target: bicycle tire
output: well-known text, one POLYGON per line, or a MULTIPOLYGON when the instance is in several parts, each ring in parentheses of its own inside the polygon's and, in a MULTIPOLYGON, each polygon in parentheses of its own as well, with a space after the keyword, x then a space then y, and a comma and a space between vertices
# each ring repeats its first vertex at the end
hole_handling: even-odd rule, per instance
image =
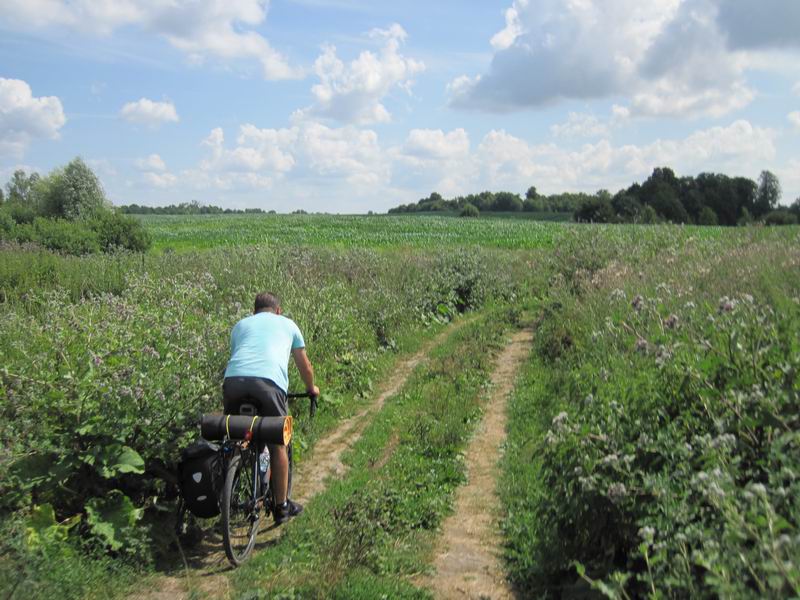
POLYGON ((244 460, 242 454, 234 456, 229 463, 226 472, 221 498, 221 518, 223 537, 223 544, 227 558, 234 567, 239 566, 246 560, 254 547, 261 519, 261 511, 256 509, 255 500, 250 481, 254 468, 252 452, 246 452, 244 460))

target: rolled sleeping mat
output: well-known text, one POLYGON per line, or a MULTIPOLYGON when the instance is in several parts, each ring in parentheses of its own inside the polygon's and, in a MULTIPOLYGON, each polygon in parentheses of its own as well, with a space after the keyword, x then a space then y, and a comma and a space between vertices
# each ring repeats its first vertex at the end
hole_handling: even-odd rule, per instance
POLYGON ((293 423, 291 416, 269 417, 257 417, 237 415, 203 415, 201 419, 201 434, 204 439, 211 441, 222 440, 226 438, 237 440, 245 439, 247 431, 252 432, 252 441, 276 445, 288 445, 291 440, 293 423))

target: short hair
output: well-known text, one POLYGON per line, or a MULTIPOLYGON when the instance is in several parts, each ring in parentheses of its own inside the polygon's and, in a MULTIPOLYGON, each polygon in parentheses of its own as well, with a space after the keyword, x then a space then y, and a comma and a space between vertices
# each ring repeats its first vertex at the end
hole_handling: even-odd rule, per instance
POLYGON ((264 292, 256 295, 254 305, 254 314, 268 310, 277 311, 280 307, 280 299, 275 294, 268 292, 264 292))

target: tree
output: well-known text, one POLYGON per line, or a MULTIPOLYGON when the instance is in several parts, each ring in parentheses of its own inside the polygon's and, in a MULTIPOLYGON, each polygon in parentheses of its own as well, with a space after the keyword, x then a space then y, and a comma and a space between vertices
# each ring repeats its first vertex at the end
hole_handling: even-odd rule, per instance
POLYGON ((7 184, 6 188, 9 202, 16 202, 25 203, 31 200, 31 193, 33 188, 40 179, 39 173, 33 173, 28 177, 24 170, 18 169, 13 174, 11 179, 7 184))
POLYGON ((516 194, 509 192, 498 192, 494 197, 493 211, 494 210, 506 212, 517 211, 521 211, 523 207, 522 199, 516 194))
POLYGON ((775 209, 780 199, 782 193, 780 183, 777 177, 769 171, 765 170, 760 173, 755 205, 753 213, 755 217, 760 217, 775 209))
POLYGON ((45 178, 37 188, 37 195, 41 198, 40 202, 44 212, 51 216, 65 218, 71 220, 90 217, 97 212, 108 208, 109 204, 99 180, 90 168, 80 157, 74 159, 62 170, 54 171, 45 178))
POLYGON ((664 183, 659 182, 654 187, 651 195, 648 200, 648 204, 654 208, 658 214, 665 219, 674 223, 685 223, 689 221, 689 216, 686 210, 681 203, 676 192, 669 186, 664 183))
POLYGON ((535 186, 530 186, 526 192, 525 197, 526 200, 534 201, 538 199, 539 195, 535 186))
POLYGON ((701 210, 698 216, 697 221, 698 225, 713 226, 718 225, 718 219, 716 214, 709 206, 704 206, 701 210))
POLYGON ((642 208, 641 204, 636 197, 623 191, 615 195, 611 203, 613 209, 620 221, 627 222, 634 222, 637 216, 640 212, 642 208))
POLYGON ((602 223, 609 223, 614 221, 616 216, 609 200, 595 197, 591 197, 585 200, 574 214, 575 220, 579 222, 602 223))
POLYGON ((4 202, 4 194, 2 188, 0 188, 0 206, 2 206, 4 202))

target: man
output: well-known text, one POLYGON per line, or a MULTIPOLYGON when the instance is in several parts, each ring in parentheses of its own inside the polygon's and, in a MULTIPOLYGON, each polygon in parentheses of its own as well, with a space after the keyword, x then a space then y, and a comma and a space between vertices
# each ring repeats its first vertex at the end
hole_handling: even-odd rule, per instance
MULTIPOLYGON (((241 403, 253 403, 261 416, 287 416, 288 364, 291 353, 308 393, 319 396, 319 389, 314 383, 313 368, 306 354, 304 339, 297 325, 290 319, 283 316, 279 300, 273 293, 260 293, 255 297, 254 314, 239 321, 234 327, 231 334, 231 357, 226 369, 223 387, 224 413, 229 414, 238 414, 241 403)), ((275 505, 273 515, 275 523, 279 525, 302 512, 303 506, 287 498, 289 467, 287 448, 283 446, 269 445, 269 451, 271 460, 273 491, 275 505)))

